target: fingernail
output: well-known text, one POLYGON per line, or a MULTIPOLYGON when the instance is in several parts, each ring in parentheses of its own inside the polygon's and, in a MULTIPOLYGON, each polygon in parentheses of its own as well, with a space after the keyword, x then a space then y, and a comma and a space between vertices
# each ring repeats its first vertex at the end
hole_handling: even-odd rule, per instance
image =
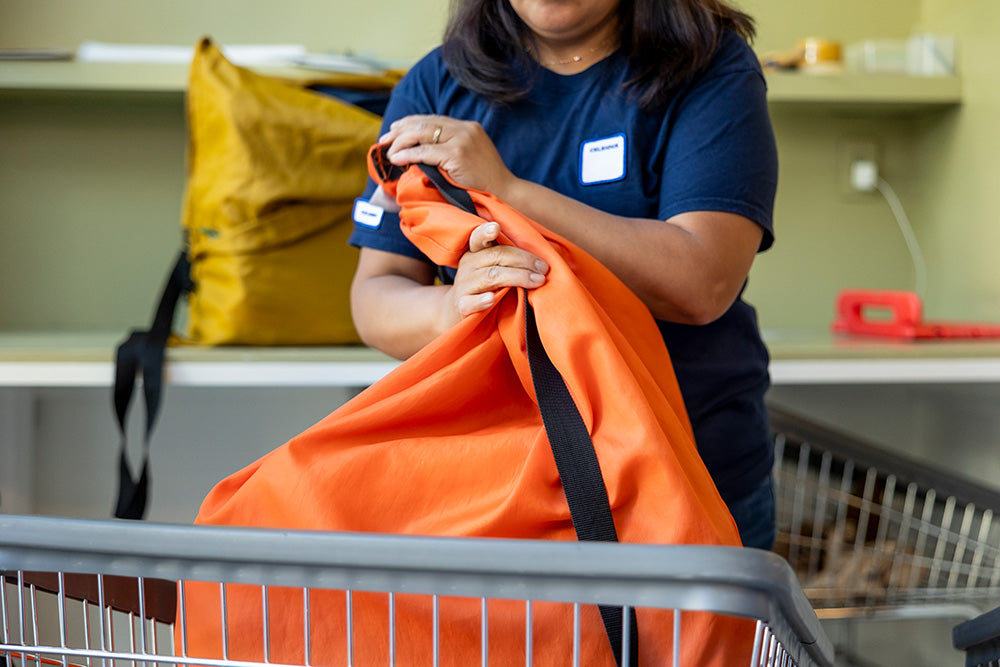
POLYGON ((528 276, 531 282, 538 283, 542 283, 545 279, 544 275, 537 273, 532 273, 528 276))
POLYGON ((540 259, 535 261, 535 270, 544 275, 549 271, 549 267, 546 262, 540 259))

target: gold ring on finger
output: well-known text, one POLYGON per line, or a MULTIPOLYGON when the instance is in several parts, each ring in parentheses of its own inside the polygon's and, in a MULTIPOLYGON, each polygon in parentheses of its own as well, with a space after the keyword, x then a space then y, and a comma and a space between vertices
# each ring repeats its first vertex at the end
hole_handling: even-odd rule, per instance
POLYGON ((436 145, 439 141, 442 130, 442 126, 436 126, 433 133, 431 143, 436 145))

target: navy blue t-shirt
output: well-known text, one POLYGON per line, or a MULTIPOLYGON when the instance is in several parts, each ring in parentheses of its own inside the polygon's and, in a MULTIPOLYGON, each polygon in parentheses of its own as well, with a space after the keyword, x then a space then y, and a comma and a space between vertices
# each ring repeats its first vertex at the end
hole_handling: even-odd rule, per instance
MULTIPOLYGON (((518 177, 536 182, 598 209, 621 216, 665 220, 683 212, 707 210, 740 214, 759 224, 764 232, 761 251, 773 243, 772 211, 777 180, 777 154, 766 102, 766 85, 754 53, 743 40, 731 32, 725 36, 706 70, 678 90, 666 109, 654 113, 642 110, 621 86, 629 78, 627 61, 617 53, 578 74, 563 76, 540 67, 529 96, 512 104, 500 105, 462 87, 450 75, 438 48, 419 61, 395 87, 384 117, 384 126, 409 114, 436 114, 480 122, 509 168, 518 177)), ((699 451, 725 501, 730 502, 757 488, 770 470, 773 457, 764 397, 769 384, 767 350, 762 342, 754 310, 740 296, 724 315, 708 325, 697 326, 658 321, 692 422, 699 451)), ((351 244, 426 259, 400 232, 397 216, 385 212, 376 226, 356 218, 351 244)), ((365 197, 375 189, 370 182, 365 197)))

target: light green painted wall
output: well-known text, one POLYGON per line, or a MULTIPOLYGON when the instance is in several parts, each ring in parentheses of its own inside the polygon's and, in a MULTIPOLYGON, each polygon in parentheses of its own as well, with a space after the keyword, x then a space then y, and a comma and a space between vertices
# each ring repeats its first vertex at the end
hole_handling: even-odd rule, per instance
MULTIPOLYGON (((72 49, 83 39, 145 43, 178 44, 192 43, 206 33, 223 43, 301 43, 314 50, 370 50, 391 58, 414 59, 439 40, 447 9, 448 0, 286 0, 279 2, 268 0, 175 0, 169 3, 128 0, 0 0, 0 45, 10 47, 53 46, 72 49)), ((805 36, 820 36, 848 42, 870 37, 906 37, 920 14, 920 0, 886 0, 874 3, 869 0, 800 0, 745 0, 739 5, 757 18, 759 31, 758 47, 765 50, 785 49, 805 36)))
POLYGON ((868 0, 737 0, 736 4, 756 19, 758 30, 757 48, 761 51, 785 50, 793 47, 801 38, 818 37, 839 41, 844 45, 870 38, 902 38, 907 36, 919 18, 921 0, 884 0, 876 2, 868 0))
POLYGON ((758 256, 751 274, 746 298, 757 307, 764 329, 824 329, 832 322, 837 291, 846 288, 914 289, 913 272, 905 242, 885 201, 878 194, 848 194, 842 191, 837 150, 843 141, 859 139, 876 142, 883 172, 903 200, 909 202, 910 216, 916 216, 909 194, 917 187, 912 176, 914 119, 904 116, 838 116, 827 110, 781 110, 772 111, 779 148, 780 171, 775 213, 776 242, 772 249, 758 256))
POLYGON ((1000 85, 997 80, 1000 69, 1000 4, 993 0, 925 0, 921 24, 927 31, 957 35, 964 102, 962 110, 942 123, 924 122, 914 165, 921 185, 915 204, 922 214, 922 233, 929 266, 928 310, 945 317, 1000 319, 1000 262, 997 257, 1000 246, 1000 85))
POLYGON ((781 0, 748 0, 743 5, 759 18, 759 50, 786 49, 799 36, 814 34, 841 40, 845 45, 863 38, 903 38, 917 31, 953 35, 957 38, 964 99, 961 109, 909 117, 818 117, 811 113, 774 113, 781 158, 781 177, 776 213, 778 245, 757 260, 747 297, 758 306, 765 328, 824 327, 832 318, 835 292, 842 287, 913 288, 913 269, 902 238, 886 202, 878 195, 845 197, 836 190, 836 163, 831 152, 841 138, 873 138, 879 146, 881 173, 901 199, 928 263, 925 317, 934 318, 983 319, 1000 321, 1000 268, 994 248, 1000 247, 1000 226, 995 223, 1000 202, 1000 88, 995 81, 1000 59, 1000 6, 994 0, 911 0, 881 3, 823 2, 791 3, 781 0))
MULTIPOLYGON (((880 195, 844 194, 836 151, 843 142, 860 139, 876 143, 885 176, 905 201, 917 187, 911 168, 917 121, 911 117, 856 113, 836 113, 820 107, 795 108, 786 106, 772 109, 780 160, 780 179, 775 211, 776 245, 757 258, 745 297, 756 306, 764 329, 825 329, 833 319, 836 292, 847 287, 913 289, 913 274, 910 259, 891 212, 880 195)), ((755 46, 759 52, 789 50, 802 38, 814 36, 838 41, 844 46, 866 39, 906 38, 920 21, 920 0, 894 0, 882 2, 859 0, 830 1, 746 0, 740 5, 757 19, 758 34, 755 46)))
POLYGON ((56 47, 74 49, 83 40, 135 43, 170 44, 194 44, 202 35, 209 35, 221 44, 280 43, 302 44, 314 51, 338 51, 371 52, 385 58, 412 62, 439 41, 447 9, 447 0, 281 0, 175 0, 165 1, 133 0, 0 0, 0 47, 56 47))
POLYGON ((180 211, 184 180, 185 133, 182 95, 157 96, 44 93, 18 94, 0 92, 0 329, 124 331, 128 327, 147 323, 172 256, 180 247, 180 211))
MULTIPOLYGON (((868 37, 904 37, 917 28, 956 33, 961 43, 966 103, 960 110, 919 116, 839 115, 815 107, 773 110, 782 164, 776 214, 778 244, 757 259, 747 294, 767 329, 826 328, 832 318, 835 293, 843 287, 911 288, 913 277, 908 254, 887 205, 878 195, 848 196, 839 191, 837 143, 853 138, 873 139, 879 146, 882 172, 901 197, 927 255, 931 273, 928 314, 999 319, 994 248, 998 174, 997 94, 990 63, 1000 62, 996 1, 958 2, 943 0, 832 1, 746 0, 742 6, 758 18, 760 50, 786 49, 802 36, 821 35, 848 43, 868 37)), ((119 329, 145 322, 179 236, 178 221, 183 178, 183 109, 179 95, 162 99, 124 96, 17 94, 0 94, 0 202, 0 328, 54 328, 119 329)), ((297 41, 314 50, 370 49, 386 57, 413 60, 438 41, 447 6, 446 0, 368 1, 178 0, 169 4, 123 0, 0 0, 0 46, 74 46, 82 39, 189 44, 205 33, 224 43, 297 41)))

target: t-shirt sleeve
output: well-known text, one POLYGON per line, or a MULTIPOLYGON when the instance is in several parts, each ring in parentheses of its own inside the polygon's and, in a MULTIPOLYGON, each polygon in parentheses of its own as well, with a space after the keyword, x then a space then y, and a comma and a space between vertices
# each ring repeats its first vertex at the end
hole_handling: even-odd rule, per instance
POLYGON ((777 151, 766 100, 766 84, 759 67, 744 58, 736 63, 710 70, 691 86, 678 107, 664 159, 660 195, 660 218, 665 219, 684 212, 703 210, 719 211, 741 215, 759 224, 765 230, 759 250, 769 249, 774 240, 773 211, 778 169, 777 151))
POLYGON ((359 207, 364 207, 375 190, 375 184, 369 178, 369 183, 361 197, 355 203, 353 218, 353 229, 348 241, 351 246, 371 248, 427 261, 426 256, 409 241, 401 231, 398 213, 380 209, 373 214, 363 215, 359 214, 359 207))
MULTIPOLYGON (((407 115, 435 113, 432 91, 436 88, 434 82, 443 65, 436 52, 432 52, 412 68, 394 88, 383 116, 381 135, 387 131, 392 122, 407 115)), ((405 237, 400 228, 398 214, 388 211, 377 212, 377 215, 358 215, 359 208, 356 203, 353 219, 353 230, 348 242, 354 247, 367 247, 427 261, 431 261, 405 237)), ((375 183, 370 179, 359 201, 364 205, 376 189, 375 183)))

